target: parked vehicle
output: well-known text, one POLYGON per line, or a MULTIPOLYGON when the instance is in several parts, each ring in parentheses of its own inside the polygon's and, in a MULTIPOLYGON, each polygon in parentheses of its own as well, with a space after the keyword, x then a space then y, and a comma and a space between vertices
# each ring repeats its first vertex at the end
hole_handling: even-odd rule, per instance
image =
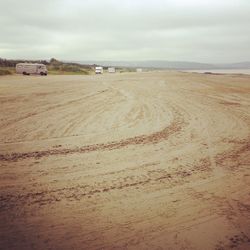
POLYGON ((99 67, 95 67, 95 73, 98 74, 103 74, 103 67, 97 66, 99 67))
POLYGON ((113 67, 109 67, 108 70, 109 73, 115 73, 116 71, 117 70, 113 67))
POLYGON ((43 75, 47 75, 47 70, 46 65, 42 64, 34 63, 19 63, 17 64, 16 65, 16 73, 25 75, 36 74, 43 75))

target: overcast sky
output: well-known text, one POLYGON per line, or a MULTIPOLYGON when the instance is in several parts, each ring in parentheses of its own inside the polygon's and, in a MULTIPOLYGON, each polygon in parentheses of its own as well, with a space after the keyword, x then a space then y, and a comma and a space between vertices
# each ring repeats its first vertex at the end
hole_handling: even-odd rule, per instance
POLYGON ((48 59, 52 57, 63 60, 165 60, 209 62, 229 62, 250 61, 250 0, 122 0, 44 0, 40 1, 34 0, 0 0, 0 57, 4 58, 35 59, 48 59))

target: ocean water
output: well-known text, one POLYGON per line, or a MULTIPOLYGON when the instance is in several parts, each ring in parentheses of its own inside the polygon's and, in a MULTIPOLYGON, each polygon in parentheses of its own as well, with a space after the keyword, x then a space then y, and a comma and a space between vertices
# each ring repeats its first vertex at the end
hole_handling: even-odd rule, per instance
POLYGON ((230 74, 245 74, 250 75, 250 69, 216 69, 212 70, 210 69, 208 70, 181 70, 184 72, 189 72, 202 73, 209 72, 213 73, 230 74))

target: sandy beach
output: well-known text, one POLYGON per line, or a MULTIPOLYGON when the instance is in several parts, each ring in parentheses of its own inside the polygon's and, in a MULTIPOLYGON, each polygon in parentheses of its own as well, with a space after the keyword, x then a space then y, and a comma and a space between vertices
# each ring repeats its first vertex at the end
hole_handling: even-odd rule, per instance
POLYGON ((128 73, 82 76, 5 76, 0 79, 0 249, 180 249, 250 249, 250 75, 209 75, 165 71, 167 72, 128 73))

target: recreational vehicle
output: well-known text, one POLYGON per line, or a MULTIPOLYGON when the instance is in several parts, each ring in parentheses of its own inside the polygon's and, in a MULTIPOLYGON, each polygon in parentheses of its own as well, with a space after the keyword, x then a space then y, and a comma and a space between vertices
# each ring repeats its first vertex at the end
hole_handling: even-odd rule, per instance
POLYGON ((95 73, 98 74, 103 74, 103 67, 97 66, 99 67, 95 67, 95 73))
POLYGON ((117 70, 113 67, 109 67, 108 70, 109 73, 115 73, 116 71, 117 70))
POLYGON ((47 75, 47 69, 45 65, 44 64, 32 63, 20 63, 16 64, 16 73, 26 75, 34 74, 47 75))

